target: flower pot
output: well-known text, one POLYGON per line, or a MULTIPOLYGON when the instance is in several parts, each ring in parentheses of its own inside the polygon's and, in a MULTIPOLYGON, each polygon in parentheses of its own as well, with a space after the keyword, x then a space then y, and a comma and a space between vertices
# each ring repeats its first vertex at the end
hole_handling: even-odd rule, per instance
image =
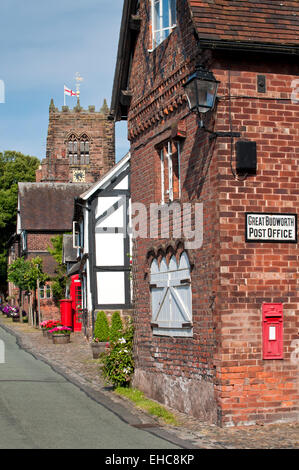
POLYGON ((13 322, 20 322, 20 318, 18 317, 12 317, 13 322))
POLYGON ((52 332, 48 331, 50 330, 45 330, 47 331, 47 337, 50 339, 52 339, 52 332))
POLYGON ((106 348, 107 342, 93 342, 91 344, 93 359, 98 359, 101 353, 105 352, 106 350, 106 348))
POLYGON ((48 331, 46 329, 42 329, 43 336, 47 337, 48 335, 48 331))
POLYGON ((70 342, 70 334, 52 334, 53 345, 54 344, 65 344, 70 342))

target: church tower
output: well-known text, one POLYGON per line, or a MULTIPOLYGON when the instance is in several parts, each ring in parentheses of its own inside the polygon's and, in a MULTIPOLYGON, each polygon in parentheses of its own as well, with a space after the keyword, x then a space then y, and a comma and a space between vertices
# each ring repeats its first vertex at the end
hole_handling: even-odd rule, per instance
POLYGON ((81 108, 79 98, 76 106, 72 109, 64 105, 61 110, 56 108, 52 98, 49 109, 49 121, 46 152, 46 158, 42 160, 41 165, 36 174, 36 182, 64 183, 77 182, 95 183, 115 164, 115 137, 114 120, 109 119, 109 109, 105 100, 101 109, 97 112, 94 106, 89 106, 87 110, 81 108))

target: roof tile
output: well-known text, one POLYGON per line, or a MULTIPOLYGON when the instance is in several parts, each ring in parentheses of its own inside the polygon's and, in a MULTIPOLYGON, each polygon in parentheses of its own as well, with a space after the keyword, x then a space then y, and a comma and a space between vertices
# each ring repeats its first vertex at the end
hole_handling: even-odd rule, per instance
POLYGON ((299 45, 299 4, 298 0, 262 0, 258 3, 254 0, 209 0, 205 1, 195 0, 188 0, 196 28, 200 39, 208 39, 258 42, 289 45, 299 45))
POLYGON ((19 183, 20 217, 22 230, 43 231, 51 230, 64 231, 68 231, 72 229, 72 220, 74 209, 74 198, 79 196, 83 192, 87 190, 92 185, 85 183, 80 184, 74 183, 19 183))

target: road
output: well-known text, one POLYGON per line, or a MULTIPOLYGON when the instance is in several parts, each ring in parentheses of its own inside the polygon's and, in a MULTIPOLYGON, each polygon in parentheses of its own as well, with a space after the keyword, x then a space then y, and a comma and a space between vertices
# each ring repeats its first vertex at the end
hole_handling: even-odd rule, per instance
POLYGON ((0 449, 177 449, 175 445, 144 430, 135 428, 124 422, 117 416, 100 404, 88 397, 84 392, 51 369, 52 368, 23 350, 16 344, 16 338, 5 331, 0 326, 0 346, 5 344, 5 362, 0 358, 0 449))

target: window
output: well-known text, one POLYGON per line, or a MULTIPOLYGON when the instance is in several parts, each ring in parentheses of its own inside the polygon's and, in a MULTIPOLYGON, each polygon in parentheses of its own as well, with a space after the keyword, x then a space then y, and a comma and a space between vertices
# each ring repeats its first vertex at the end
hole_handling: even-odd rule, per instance
POLYGON ((40 295, 40 299, 44 299, 45 298, 44 285, 40 285, 39 291, 40 295))
POLYGON ((46 298, 51 298, 51 287, 48 283, 46 286, 46 298))
POLYGON ((165 256, 159 265, 156 259, 151 264, 150 284, 151 292, 152 314, 152 322, 153 334, 159 335, 180 336, 192 336, 192 300, 190 270, 190 266, 187 254, 183 252, 180 258, 179 264, 177 264, 176 258, 172 256, 168 266, 165 256))
POLYGON ((84 165, 89 164, 89 140, 86 134, 82 135, 79 139, 76 135, 73 134, 69 137, 67 145, 68 155, 69 161, 71 165, 84 165))
POLYGON ((82 231, 79 229, 81 228, 80 225, 77 221, 73 221, 73 248, 77 248, 78 249, 82 246, 81 241, 82 231))
POLYGON ((27 251, 27 233, 26 231, 22 231, 21 234, 21 250, 23 253, 27 251))
POLYGON ((160 154, 161 180, 161 204, 165 203, 170 202, 181 197, 180 169, 180 146, 179 142, 174 142, 168 141, 161 147, 159 152, 160 154))
POLYGON ((83 164, 89 164, 89 143, 87 135, 83 135, 80 139, 80 163, 83 164))
POLYGON ((40 299, 48 299, 52 297, 51 288, 50 284, 46 284, 48 285, 40 285, 39 289, 40 299))
POLYGON ((169 36, 173 29, 176 25, 176 0, 152 0, 152 21, 153 49, 155 48, 169 36))

